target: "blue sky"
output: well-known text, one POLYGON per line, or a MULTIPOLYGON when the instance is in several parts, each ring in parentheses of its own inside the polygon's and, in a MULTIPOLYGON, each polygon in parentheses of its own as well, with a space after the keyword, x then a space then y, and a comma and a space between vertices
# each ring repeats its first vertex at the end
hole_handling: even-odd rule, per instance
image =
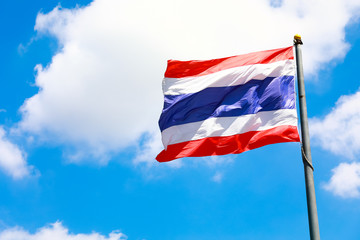
POLYGON ((360 2, 335 0, 322 2, 304 1, 218 1, 136 0, 130 1, 106 0, 84 1, 18 1, 0 2, 1 40, 0 107, 0 239, 15 240, 74 239, 78 240, 161 239, 308 239, 308 226, 303 167, 298 143, 275 144, 240 154, 218 157, 190 158, 159 164, 153 158, 162 149, 157 123, 162 107, 161 83, 167 59, 208 59, 292 45, 293 34, 302 34, 307 99, 315 182, 321 238, 326 239, 358 239, 360 216, 360 136, 360 83, 356 76, 359 63, 360 43, 359 29, 360 2))

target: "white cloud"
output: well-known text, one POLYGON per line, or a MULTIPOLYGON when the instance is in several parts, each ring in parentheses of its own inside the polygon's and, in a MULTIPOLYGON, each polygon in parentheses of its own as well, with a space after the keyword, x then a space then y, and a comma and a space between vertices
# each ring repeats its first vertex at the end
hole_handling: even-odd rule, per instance
POLYGON ((345 198, 360 198, 360 163, 355 163, 348 164, 350 163, 342 163, 337 167, 332 170, 333 175, 328 183, 323 187, 327 190, 338 196, 345 198))
POLYGON ((217 171, 212 178, 212 182, 213 181, 217 183, 220 183, 222 181, 223 177, 223 173, 218 171, 217 171))
MULTIPOLYGON (((322 118, 312 118, 310 121, 310 132, 314 144, 319 146, 336 154, 347 158, 355 160, 360 152, 360 108, 360 90, 354 94, 350 95, 341 96, 336 103, 334 108, 327 115, 322 118)), ((360 163, 355 162, 353 163, 342 163, 337 167, 333 169, 333 175, 330 180, 325 186, 326 189, 339 196, 346 198, 360 197, 360 163)))
POLYGON ((75 234, 69 233, 69 230, 63 226, 61 222, 56 222, 54 223, 39 229, 33 234, 23 229, 18 227, 6 229, 0 232, 0 239, 3 240, 125 240, 128 238, 123 234, 118 231, 113 231, 107 236, 102 235, 94 232, 89 234, 75 234))
MULTIPOLYGON (((144 141, 145 143, 138 147, 137 155, 136 156, 133 161, 136 165, 144 163, 148 169, 149 168, 154 166, 158 166, 157 162, 154 161, 155 157, 163 150, 163 146, 160 140, 161 136, 160 131, 155 132, 144 135, 144 141)), ((175 160, 177 161, 171 161, 165 164, 169 167, 176 168, 178 168, 182 166, 182 160, 180 159, 175 160)))
POLYGON ((223 155, 221 156, 211 156, 207 158, 200 158, 200 161, 205 161, 203 162, 209 166, 209 167, 213 168, 217 168, 220 166, 229 165, 227 164, 232 164, 234 160, 234 155, 223 155))
MULTIPOLYGON (((21 108, 23 118, 19 125, 19 129, 44 139, 69 146, 71 161, 81 161, 90 156, 103 163, 107 162, 113 154, 127 147, 135 145, 145 132, 152 133, 158 128, 156 124, 162 107, 161 82, 167 58, 180 59, 215 58, 259 50, 287 46, 292 44, 292 36, 296 33, 302 34, 304 42, 304 59, 306 73, 315 73, 323 63, 345 56, 348 47, 345 38, 345 26, 351 22, 358 13, 360 2, 336 0, 330 1, 284 1, 275 3, 265 0, 259 0, 243 2, 234 0, 217 1, 213 0, 157 0, 153 1, 137 0, 129 1, 107 0, 95 0, 89 6, 70 10, 57 7, 49 13, 38 13, 35 29, 39 34, 50 34, 58 39, 61 48, 59 52, 53 56, 51 63, 45 67, 38 64, 35 83, 39 88, 39 92, 31 98, 27 99, 21 108)), ((154 149, 159 144, 153 142, 153 148, 149 144, 148 149, 154 149)), ((139 154, 137 161, 144 159, 144 155, 139 154)))
POLYGON ((329 150, 334 153, 352 159, 360 153, 360 107, 360 90, 356 94, 350 95, 340 97, 333 109, 323 119, 315 118, 311 119, 310 124, 310 131, 314 144, 318 144, 323 148, 329 150))
POLYGON ((29 175, 30 173, 31 167, 27 166, 26 158, 25 153, 20 150, 19 147, 7 139, 5 130, 0 125, 0 167, 5 173, 9 175, 15 179, 19 179, 29 175))

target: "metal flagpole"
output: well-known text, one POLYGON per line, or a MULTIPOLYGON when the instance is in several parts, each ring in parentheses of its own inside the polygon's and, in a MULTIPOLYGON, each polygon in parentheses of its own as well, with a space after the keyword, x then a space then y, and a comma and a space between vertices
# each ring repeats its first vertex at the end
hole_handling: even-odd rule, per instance
POLYGON ((311 240, 320 240, 320 236, 316 203, 315 189, 314 185, 313 172, 312 160, 311 156, 308 123, 307 110, 305 94, 304 76, 303 71, 302 56, 301 45, 303 44, 300 35, 294 35, 294 41, 296 56, 298 87, 299 104, 302 142, 301 150, 304 166, 305 178, 306 190, 307 202, 308 214, 310 237, 311 240))

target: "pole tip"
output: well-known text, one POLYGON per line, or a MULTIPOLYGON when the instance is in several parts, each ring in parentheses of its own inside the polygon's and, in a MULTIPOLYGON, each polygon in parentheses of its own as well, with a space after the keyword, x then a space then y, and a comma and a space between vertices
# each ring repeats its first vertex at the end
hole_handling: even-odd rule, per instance
POLYGON ((294 39, 299 40, 301 40, 301 35, 297 34, 295 34, 294 37, 294 39))
POLYGON ((302 42, 301 35, 297 34, 295 35, 294 36, 294 43, 297 44, 304 44, 302 42))

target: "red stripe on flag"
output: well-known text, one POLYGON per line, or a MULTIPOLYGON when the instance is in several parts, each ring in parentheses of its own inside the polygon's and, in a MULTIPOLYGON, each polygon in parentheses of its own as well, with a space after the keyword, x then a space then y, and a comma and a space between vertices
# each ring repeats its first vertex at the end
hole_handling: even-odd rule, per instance
POLYGON ((299 142, 300 140, 297 127, 293 126, 280 126, 271 129, 260 131, 253 131, 241 134, 230 136, 205 138, 197 140, 179 143, 170 145, 157 156, 156 160, 160 162, 165 162, 184 157, 197 157, 218 155, 235 154, 240 153, 267 145, 276 143, 289 142, 299 142))
POLYGON ((224 58, 209 60, 196 60, 190 61, 168 60, 168 64, 167 69, 165 73, 165 77, 170 78, 178 78, 194 76, 200 76, 209 74, 213 73, 227 69, 241 66, 257 64, 264 64, 271 63, 283 60, 294 59, 293 50, 292 45, 291 47, 269 50, 241 55, 224 58))

